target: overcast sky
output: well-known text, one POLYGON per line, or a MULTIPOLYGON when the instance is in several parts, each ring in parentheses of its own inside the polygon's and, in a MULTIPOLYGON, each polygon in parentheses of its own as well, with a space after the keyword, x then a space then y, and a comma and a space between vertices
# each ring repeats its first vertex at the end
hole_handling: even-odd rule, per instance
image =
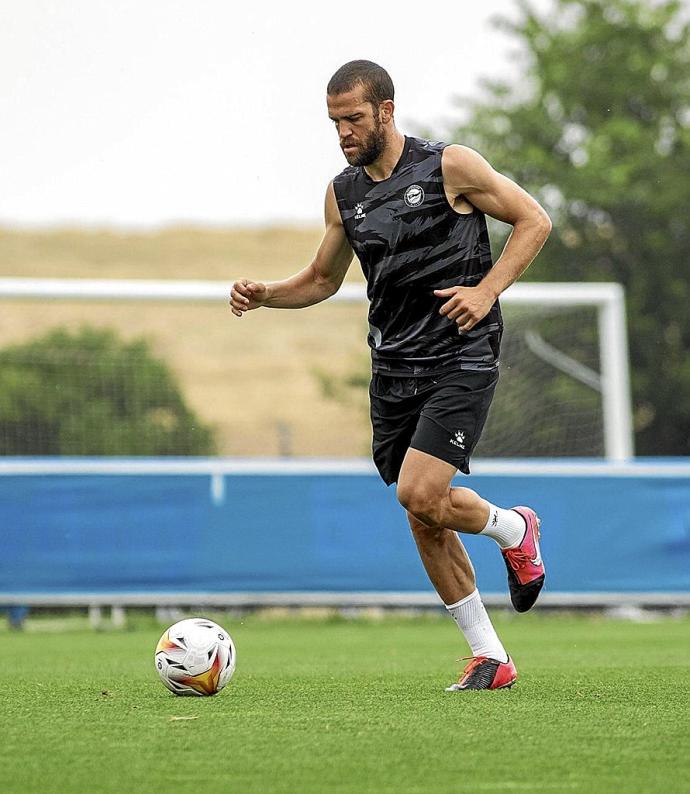
POLYGON ((73 224, 149 227, 181 222, 230 225, 320 221, 326 183, 346 165, 325 108, 325 83, 342 62, 365 57, 387 67, 396 85, 396 116, 399 128, 408 133, 424 123, 442 130, 454 115, 453 96, 476 93, 478 76, 510 75, 514 44, 491 23, 493 15, 514 13, 513 0, 387 2, 356 0, 340 3, 197 0, 62 0, 0 0, 0 225, 44 225, 73 224))

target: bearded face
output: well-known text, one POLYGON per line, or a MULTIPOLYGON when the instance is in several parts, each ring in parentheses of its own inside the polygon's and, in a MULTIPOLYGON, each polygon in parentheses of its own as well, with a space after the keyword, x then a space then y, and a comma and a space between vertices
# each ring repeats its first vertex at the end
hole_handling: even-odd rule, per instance
POLYGON ((361 140, 347 149, 341 143, 347 162, 352 166, 366 166, 371 164, 377 160, 383 152, 385 145, 384 125, 375 117, 373 120, 373 128, 365 134, 361 140))
POLYGON ((381 120, 379 108, 365 98, 363 88, 358 86, 350 92, 327 96, 329 116, 334 123, 338 132, 340 146, 348 163, 353 166, 366 166, 375 162, 384 152, 386 140, 384 124, 381 120))

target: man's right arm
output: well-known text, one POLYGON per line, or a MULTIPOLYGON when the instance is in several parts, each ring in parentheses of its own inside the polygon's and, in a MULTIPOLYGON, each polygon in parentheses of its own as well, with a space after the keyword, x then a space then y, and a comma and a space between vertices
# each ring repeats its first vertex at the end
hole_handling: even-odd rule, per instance
POLYGON ((315 257, 311 264, 296 274, 284 280, 266 283, 256 282, 249 279, 238 279, 233 285, 230 298, 231 311, 239 318, 246 311, 264 306, 274 308, 301 308, 321 302, 336 293, 342 283, 353 258, 353 252, 345 234, 333 187, 332 181, 327 188, 325 204, 325 233, 315 257))

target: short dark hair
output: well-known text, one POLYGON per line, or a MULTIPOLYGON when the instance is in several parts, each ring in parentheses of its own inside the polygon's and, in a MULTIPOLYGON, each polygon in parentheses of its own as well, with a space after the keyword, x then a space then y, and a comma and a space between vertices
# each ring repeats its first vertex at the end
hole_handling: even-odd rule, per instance
POLYGON ((331 78, 327 87, 327 94, 332 96, 353 90, 358 85, 362 85, 365 93, 365 101, 369 102, 376 107, 384 100, 394 100, 394 88, 393 83, 387 71, 376 63, 366 60, 353 60, 340 67, 331 78))

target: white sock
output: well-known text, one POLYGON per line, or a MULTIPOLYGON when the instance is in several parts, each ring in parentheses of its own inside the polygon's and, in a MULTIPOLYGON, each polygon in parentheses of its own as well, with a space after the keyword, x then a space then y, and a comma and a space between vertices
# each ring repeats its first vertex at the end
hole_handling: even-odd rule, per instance
POLYGON ((489 518, 486 525, 479 534, 483 534, 495 540, 502 549, 514 547, 520 544, 525 534, 526 528, 526 523, 522 516, 514 510, 501 508, 489 503, 489 518))
POLYGON ((481 599, 479 592, 475 589, 472 593, 454 604, 445 606, 454 619, 469 645, 473 656, 483 656, 503 662, 507 662, 508 656, 492 624, 481 599))

